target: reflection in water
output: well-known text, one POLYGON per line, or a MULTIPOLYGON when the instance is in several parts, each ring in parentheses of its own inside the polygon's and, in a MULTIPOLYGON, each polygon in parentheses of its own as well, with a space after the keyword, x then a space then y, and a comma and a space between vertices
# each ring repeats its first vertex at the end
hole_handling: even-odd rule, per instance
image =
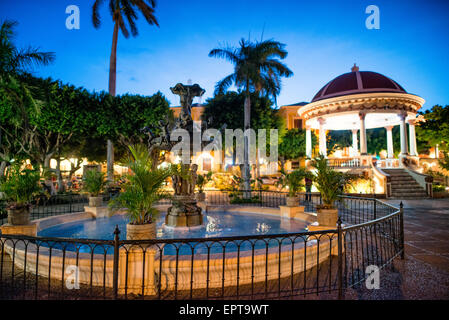
POLYGON ((257 225, 256 229, 257 233, 263 234, 267 234, 268 233, 270 229, 270 225, 269 225, 265 223, 257 223, 257 225))
MULTIPOLYGON (((268 235, 271 234, 294 233, 304 231, 306 226, 305 222, 300 220, 290 219, 286 220, 277 216, 265 215, 250 213, 211 212, 204 217, 205 225, 189 229, 185 228, 167 228, 163 226, 165 219, 165 214, 161 215, 157 223, 157 239, 206 238, 234 236, 268 235)), ((43 230, 38 233, 39 236, 48 237, 58 237, 81 238, 112 240, 115 227, 117 224, 121 232, 120 239, 126 239, 126 225, 129 221, 127 217, 123 215, 117 215, 109 218, 88 219, 54 226, 43 230)), ((179 249, 179 254, 191 254, 193 249, 195 254, 202 253, 207 253, 207 247, 210 246, 212 253, 219 253, 224 250, 222 244, 209 242, 198 244, 191 242, 185 242, 179 249)), ((226 252, 232 252, 237 250, 237 245, 233 240, 225 243, 226 252)), ((174 245, 166 245, 164 248, 164 254, 176 254, 176 249, 174 245)), ((240 250, 251 250, 251 246, 250 242, 243 242, 240 246, 240 250)), ((277 239, 272 239, 267 242, 269 247, 278 245, 277 239)), ((255 244, 255 249, 261 248, 265 248, 265 242, 259 242, 255 244)), ((90 252, 90 248, 80 249, 80 251, 90 252)))
MULTIPOLYGON (((283 217, 248 213, 210 212, 204 217, 205 223, 202 227, 196 227, 189 230, 185 228, 167 228, 163 226, 165 219, 165 214, 162 213, 157 223, 157 238, 162 239, 187 238, 205 238, 227 236, 269 234, 291 233, 304 231, 306 226, 304 221, 292 219, 288 219, 288 224, 283 217)), ((43 230, 38 233, 39 236, 48 237, 59 237, 82 238, 112 240, 115 227, 117 224, 121 232, 120 239, 126 239, 126 225, 129 220, 125 215, 118 215, 108 218, 89 219, 57 225, 43 230)))

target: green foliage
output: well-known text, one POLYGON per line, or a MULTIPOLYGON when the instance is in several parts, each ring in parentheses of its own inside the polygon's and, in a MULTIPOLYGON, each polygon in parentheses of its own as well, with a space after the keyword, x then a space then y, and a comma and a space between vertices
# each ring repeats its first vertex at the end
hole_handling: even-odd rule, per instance
POLYGON ((282 168, 281 172, 281 176, 278 182, 279 185, 283 188, 288 188, 288 193, 289 197, 295 197, 297 193, 304 186, 303 179, 309 175, 305 169, 304 168, 300 168, 288 173, 286 173, 282 168))
MULTIPOLYGON (((386 150, 387 146, 386 129, 384 128, 366 129, 367 137, 367 152, 370 154, 379 154, 382 150, 386 150)), ((329 149, 334 151, 340 149, 352 146, 352 132, 349 130, 332 130, 328 132, 328 143, 329 149)), ((399 126, 395 126, 392 133, 393 135, 393 147, 396 152, 399 152, 400 148, 400 139, 399 126)), ((358 131, 358 141, 360 141, 360 135, 358 131)))
POLYGON ((416 128, 417 139, 427 143, 428 147, 432 147, 438 144, 441 151, 449 151, 449 104, 444 107, 438 105, 434 105, 430 110, 426 110, 424 113, 420 113, 425 117, 425 122, 419 122, 419 124, 416 128))
POLYGON ((200 174, 197 176, 196 185, 198 188, 199 193, 203 193, 204 187, 211 179, 213 173, 211 172, 213 171, 209 171, 207 174, 203 175, 200 174))
POLYGON ((261 203, 261 200, 259 196, 257 195, 246 198, 244 196, 244 192, 240 191, 229 192, 230 204, 252 204, 261 203))
POLYGON ((159 213, 157 209, 152 206, 160 200, 170 198, 169 194, 163 190, 164 183, 167 178, 174 173, 172 167, 164 168, 153 168, 151 156, 145 145, 133 146, 128 147, 131 153, 128 162, 128 166, 132 172, 126 175, 127 182, 122 186, 123 190, 118 196, 111 200, 109 204, 111 208, 117 209, 122 208, 127 208, 127 213, 130 219, 130 223, 140 225, 155 222, 159 213))
POLYGON ((13 41, 15 34, 15 29, 18 24, 16 21, 4 20, 1 25, 0 30, 0 77, 26 73, 34 66, 47 65, 53 62, 55 58, 54 52, 40 52, 38 48, 32 47, 30 46, 24 49, 17 48, 13 41))
MULTIPOLYGON (((244 107, 245 93, 229 92, 220 95, 216 95, 212 98, 206 100, 207 105, 202 116, 203 121, 211 118, 211 123, 209 126, 212 128, 219 128, 226 124, 228 129, 240 129, 244 127, 244 107)), ((271 100, 264 97, 260 97, 256 94, 251 94, 251 127, 257 131, 257 129, 282 129, 282 119, 278 114, 277 110, 273 109, 271 100)))
POLYGON ((259 42, 252 42, 242 39, 239 43, 239 48, 233 48, 229 47, 210 50, 209 56, 226 59, 234 65, 234 72, 217 83, 215 89, 215 94, 223 94, 233 84, 244 91, 248 97, 249 92, 259 92, 268 97, 273 97, 275 101, 281 89, 281 77, 289 77, 294 74, 287 66, 277 59, 285 59, 288 53, 285 49, 285 45, 273 40, 267 40, 259 42))
POLYGON ((449 156, 448 152, 444 152, 444 158, 441 158, 437 161, 439 162, 439 166, 443 169, 449 171, 449 156))
POLYGON ((446 187, 442 185, 433 185, 432 188, 433 188, 433 192, 444 192, 446 191, 446 187))
MULTIPOLYGON (((306 157, 306 131, 301 129, 291 129, 286 131, 284 135, 281 136, 278 151, 281 162, 282 163, 287 160, 295 160, 302 157, 306 157)), ((312 146, 316 144, 317 140, 316 136, 312 134, 312 146)))
POLYGON ((0 192, 4 192, 4 198, 7 202, 9 207, 13 209, 30 206, 31 202, 35 196, 39 194, 41 190, 39 183, 40 179, 40 174, 38 170, 25 169, 21 169, 20 164, 13 164, 7 171, 6 177, 0 180, 0 192))
POLYGON ((145 139, 146 135, 140 131, 144 126, 156 126, 160 120, 169 114, 169 106, 168 102, 162 93, 158 92, 150 97, 135 95, 131 95, 127 94, 120 96, 113 97, 104 93, 99 96, 100 103, 95 113, 98 135, 102 137, 106 137, 120 142, 124 145, 129 145, 141 143, 145 139))
POLYGON ((83 176, 83 190, 88 193, 92 197, 97 197, 104 189, 107 185, 107 181, 105 177, 105 173, 101 172, 97 170, 90 170, 86 172, 85 172, 83 176))
POLYGON ((344 190, 351 182, 351 177, 343 173, 337 171, 328 166, 327 160, 324 156, 320 155, 320 156, 312 160, 311 164, 316 170, 314 179, 315 185, 318 190, 321 194, 322 199, 323 203, 322 207, 327 208, 334 208, 334 202, 338 200, 340 196, 344 194, 344 190))

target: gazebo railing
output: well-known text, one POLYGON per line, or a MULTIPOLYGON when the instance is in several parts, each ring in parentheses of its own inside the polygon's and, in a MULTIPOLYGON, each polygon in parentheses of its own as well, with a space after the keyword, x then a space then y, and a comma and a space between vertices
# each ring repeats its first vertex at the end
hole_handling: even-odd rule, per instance
POLYGON ((361 163, 359 158, 330 158, 332 159, 328 159, 328 166, 334 168, 357 168, 361 167, 361 163))

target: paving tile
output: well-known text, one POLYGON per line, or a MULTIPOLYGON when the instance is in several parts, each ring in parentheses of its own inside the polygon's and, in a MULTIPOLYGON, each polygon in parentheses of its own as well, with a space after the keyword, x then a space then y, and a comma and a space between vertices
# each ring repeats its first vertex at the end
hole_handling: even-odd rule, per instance
POLYGON ((449 272, 449 258, 448 258, 444 256, 437 255, 423 254, 416 254, 412 256, 417 260, 430 264, 435 267, 444 271, 449 272))

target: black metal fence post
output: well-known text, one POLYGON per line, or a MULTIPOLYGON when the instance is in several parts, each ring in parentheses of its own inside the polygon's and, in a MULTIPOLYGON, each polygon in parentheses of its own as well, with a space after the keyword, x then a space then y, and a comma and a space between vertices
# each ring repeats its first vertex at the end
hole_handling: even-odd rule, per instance
POLYGON ((399 218, 400 216, 400 237, 401 255, 401 259, 403 259, 405 258, 405 254, 404 235, 404 224, 403 217, 404 213, 403 204, 401 200, 400 207, 400 213, 399 218))
POLYGON ((343 242, 343 237, 341 224, 342 224, 341 218, 339 217, 337 222, 338 246, 338 275, 337 273, 338 281, 338 298, 339 300, 343 299, 343 242))
POLYGON ((116 227, 114 231, 114 249, 113 270, 113 293, 115 301, 117 299, 118 289, 118 274, 119 254, 119 237, 120 231, 118 227, 118 225, 116 225, 116 227))

